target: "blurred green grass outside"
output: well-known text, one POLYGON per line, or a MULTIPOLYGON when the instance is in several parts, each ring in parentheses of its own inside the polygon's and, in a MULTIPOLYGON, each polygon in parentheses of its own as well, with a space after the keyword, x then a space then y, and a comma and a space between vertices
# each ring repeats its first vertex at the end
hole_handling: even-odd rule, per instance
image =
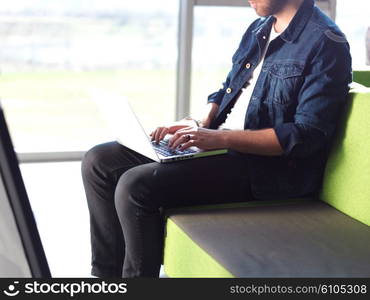
MULTIPOLYGON (((103 142, 110 137, 108 127, 97 106, 90 98, 89 92, 93 87, 105 90, 110 93, 127 96, 146 130, 174 121, 175 115, 175 99, 176 75, 174 70, 170 69, 143 70, 139 69, 128 69, 130 70, 80 72, 66 71, 48 71, 5 73, 0 76, 0 93, 15 146, 21 151, 41 151, 84 150, 98 142, 103 142)), ((216 71, 199 70, 193 71, 191 113, 195 113, 204 107, 208 95, 220 88, 223 76, 226 73, 222 70, 216 71)))

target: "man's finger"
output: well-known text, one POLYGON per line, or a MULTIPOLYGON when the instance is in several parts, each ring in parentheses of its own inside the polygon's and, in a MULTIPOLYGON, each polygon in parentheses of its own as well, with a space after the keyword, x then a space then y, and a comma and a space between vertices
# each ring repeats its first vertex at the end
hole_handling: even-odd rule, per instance
POLYGON ((180 146, 179 151, 183 151, 192 146, 196 146, 196 142, 195 140, 191 140, 185 143, 180 146))
POLYGON ((170 139, 168 145, 170 147, 172 147, 173 143, 179 139, 183 134, 179 129, 170 139))
POLYGON ((184 141, 182 133, 176 133, 171 139, 169 142, 168 146, 173 149, 175 149, 180 143, 184 141))
POLYGON ((183 134, 172 144, 171 148, 174 149, 175 149, 182 143, 190 142, 189 141, 189 137, 191 138, 192 136, 190 134, 186 133, 187 134, 183 134))
POLYGON ((168 134, 169 130, 168 128, 165 128, 161 131, 159 139, 162 140, 163 140, 166 135, 168 134))
POLYGON ((182 128, 176 131, 177 132, 181 133, 182 132, 192 130, 194 129, 191 127, 185 127, 183 128, 182 128))
POLYGON ((158 138, 158 142, 162 140, 165 135, 167 134, 168 130, 166 127, 163 127, 159 132, 158 138))
POLYGON ((159 138, 162 127, 158 127, 160 128, 157 128, 154 138, 155 141, 158 145, 159 141, 159 138))
POLYGON ((178 130, 169 140, 169 144, 167 145, 170 147, 172 147, 173 143, 179 139, 184 135, 189 134, 192 136, 195 136, 197 132, 198 131, 194 131, 192 127, 191 130, 189 129, 182 131, 178 130))
POLYGON ((150 135, 151 137, 152 142, 155 138, 155 135, 157 130, 156 128, 150 135))
POLYGON ((171 147, 172 147, 172 145, 181 135, 178 131, 169 139, 168 146, 171 147))
POLYGON ((156 143, 158 144, 159 143, 161 139, 160 138, 161 134, 164 129, 162 126, 160 129, 159 127, 159 129, 156 136, 156 143))

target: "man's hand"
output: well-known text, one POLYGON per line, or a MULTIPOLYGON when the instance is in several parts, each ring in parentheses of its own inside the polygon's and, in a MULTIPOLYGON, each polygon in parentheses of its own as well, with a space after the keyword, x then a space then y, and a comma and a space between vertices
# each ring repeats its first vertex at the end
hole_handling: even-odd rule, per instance
POLYGON ((218 110, 218 105, 214 103, 208 103, 205 108, 204 114, 204 118, 201 118, 200 123, 190 118, 185 118, 169 126, 165 126, 159 127, 153 131, 150 135, 152 141, 155 140, 157 144, 168 134, 175 134, 179 130, 186 129, 190 129, 194 128, 195 129, 199 127, 208 128, 211 123, 218 110))
POLYGON ((192 146, 196 146, 201 149, 205 150, 218 149, 232 149, 242 153, 248 153, 269 156, 278 156, 282 155, 284 150, 281 146, 278 138, 273 128, 269 128, 257 130, 214 130, 203 128, 184 128, 177 131, 169 141, 169 146, 174 149, 180 145, 179 150, 183 150, 192 146))
POLYGON ((179 150, 182 151, 192 146, 195 146, 201 149, 206 150, 225 148, 226 144, 225 145, 224 132, 221 130, 215 130, 203 128, 193 128, 189 127, 178 130, 169 141, 169 148, 175 149, 179 146, 179 150))
POLYGON ((150 133, 151 138, 152 142, 154 139, 157 144, 168 134, 174 134, 179 130, 187 128, 189 129, 192 128, 197 128, 197 123, 193 120, 185 120, 185 119, 177 122, 172 125, 168 126, 164 126, 156 128, 152 133, 150 133))

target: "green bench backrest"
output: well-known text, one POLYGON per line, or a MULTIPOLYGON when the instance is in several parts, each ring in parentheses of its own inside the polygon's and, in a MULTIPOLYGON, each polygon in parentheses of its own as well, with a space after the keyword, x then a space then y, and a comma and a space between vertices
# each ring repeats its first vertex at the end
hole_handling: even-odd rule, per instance
POLYGON ((370 71, 362 70, 364 71, 357 70, 359 71, 353 71, 353 81, 357 83, 361 84, 367 87, 370 87, 370 71))
POLYGON ((321 193, 321 199, 346 214, 370 226, 370 89, 359 92, 351 91, 347 109, 343 121, 340 123, 326 167, 324 176, 323 187, 321 193))

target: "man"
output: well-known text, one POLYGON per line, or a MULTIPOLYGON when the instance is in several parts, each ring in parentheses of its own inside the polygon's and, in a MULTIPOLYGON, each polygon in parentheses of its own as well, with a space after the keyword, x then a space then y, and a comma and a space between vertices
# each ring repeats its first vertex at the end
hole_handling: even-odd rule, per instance
POLYGON ((338 27, 315 6, 313 0, 254 0, 249 3, 261 17, 252 23, 242 38, 240 45, 232 58, 233 65, 222 88, 208 97, 207 111, 201 122, 186 118, 170 126, 158 128, 151 133, 152 139, 158 142, 168 133, 173 134, 170 143, 170 147, 183 149, 195 145, 202 149, 229 148, 229 154, 166 164, 157 163, 115 142, 99 145, 87 152, 82 165, 83 178, 90 213, 92 253, 92 275, 100 277, 158 277, 161 263, 163 243, 163 221, 161 215, 163 209, 179 206, 255 200, 315 197, 319 190, 331 139, 348 93, 348 85, 351 81, 351 60, 348 43, 338 27))

